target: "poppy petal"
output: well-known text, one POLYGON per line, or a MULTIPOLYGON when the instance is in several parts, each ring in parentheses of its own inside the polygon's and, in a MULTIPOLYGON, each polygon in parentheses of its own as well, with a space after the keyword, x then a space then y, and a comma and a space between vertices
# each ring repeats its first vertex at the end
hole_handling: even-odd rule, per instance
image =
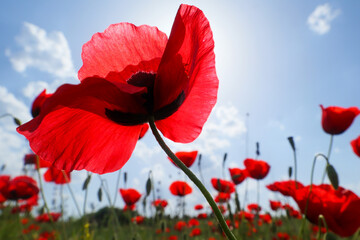
POLYGON ((167 118, 156 121, 156 125, 164 136, 176 142, 188 143, 192 141, 199 135, 204 124, 217 100, 218 80, 215 68, 215 60, 213 35, 208 21, 201 10, 193 6, 181 5, 174 22, 170 37, 160 64, 157 77, 154 88, 155 104, 155 111, 173 102, 181 93, 185 93, 185 99, 176 112, 167 118))
POLYGON ((74 85, 66 84, 59 88, 44 104, 40 115, 29 122, 22 125, 17 129, 19 133, 24 135, 29 141, 32 149, 40 158, 53 163, 56 168, 68 171, 85 169, 95 173, 103 173, 116 171, 122 167, 130 157, 138 139, 142 125, 128 126, 119 125, 105 116, 105 109, 119 108, 130 111, 129 105, 139 110, 142 107, 135 104, 137 103, 126 102, 127 107, 121 107, 120 103, 124 101, 128 101, 132 99, 132 95, 124 93, 112 84, 102 79, 94 78, 90 78, 78 85, 74 85))
MULTIPOLYGON (((138 26, 128 23, 111 24, 103 33, 94 34, 90 41, 83 45, 82 54, 83 65, 79 71, 78 76, 81 81, 88 77, 97 76, 105 78, 110 72, 122 72, 127 66, 132 65, 136 66, 144 62, 158 58, 160 59, 164 51, 167 42, 167 38, 166 34, 160 31, 155 27, 151 27, 146 25, 138 26)), ((157 65, 154 64, 153 71, 157 71, 157 65)))

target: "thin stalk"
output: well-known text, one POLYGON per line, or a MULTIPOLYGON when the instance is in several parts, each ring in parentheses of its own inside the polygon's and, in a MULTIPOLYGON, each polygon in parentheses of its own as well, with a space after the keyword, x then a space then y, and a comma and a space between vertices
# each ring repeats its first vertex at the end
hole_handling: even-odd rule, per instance
MULTIPOLYGON (((326 158, 327 158, 327 162, 329 163, 329 161, 332 149, 333 143, 333 141, 334 135, 331 135, 330 140, 328 151, 326 158)), ((326 168, 325 168, 322 178, 321 184, 322 183, 323 183, 325 179, 326 173, 326 168)))
POLYGON ((53 219, 51 214, 50 213, 50 208, 49 210, 48 206, 45 196, 43 188, 41 176, 40 169, 40 161, 38 156, 36 154, 36 169, 38 174, 39 180, 39 185, 41 194, 44 204, 45 209, 48 215, 51 222, 53 223, 53 219))
POLYGON ((160 135, 155 125, 154 118, 154 116, 150 116, 149 119, 149 124, 152 131, 156 139, 161 147, 165 152, 183 172, 190 178, 199 189, 208 202, 209 204, 212 208, 215 214, 220 225, 228 239, 232 240, 236 240, 236 238, 230 230, 227 225, 221 212, 217 206, 214 200, 210 194, 201 182, 190 169, 186 167, 184 163, 176 157, 176 156, 170 149, 166 144, 160 135))
MULTIPOLYGON (((85 217, 86 211, 86 206, 88 194, 88 185, 85 190, 85 194, 83 208, 83 214, 85 217)), ((87 172, 87 180, 91 174, 90 172, 87 172)))
POLYGON ((77 200, 76 202, 75 196, 70 186, 70 181, 66 174, 64 170, 61 170, 65 179, 65 180, 67 184, 66 184, 70 193, 71 196, 74 202, 76 208, 78 212, 80 218, 82 216, 80 208, 78 205, 77 200))
POLYGON ((297 179, 297 161, 296 150, 293 151, 294 157, 294 172, 295 182, 295 186, 296 190, 298 188, 297 179))
POLYGON ((121 175, 121 168, 118 172, 116 187, 115 191, 114 198, 112 206, 114 207, 115 205, 118 193, 119 186, 121 175))

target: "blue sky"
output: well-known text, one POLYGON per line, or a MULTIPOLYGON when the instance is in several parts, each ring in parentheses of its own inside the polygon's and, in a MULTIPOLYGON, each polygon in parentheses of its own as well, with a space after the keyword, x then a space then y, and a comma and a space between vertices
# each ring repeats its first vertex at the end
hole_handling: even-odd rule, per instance
MULTIPOLYGON (((320 124, 321 112, 319 104, 326 106, 335 105, 345 107, 355 106, 360 107, 360 46, 359 11, 360 5, 359 1, 257 1, 110 1, 21 1, 2 1, 0 9, 0 27, 2 34, 0 41, 0 114, 10 112, 24 121, 30 120, 29 109, 33 99, 45 86, 52 91, 62 83, 77 83, 76 74, 81 65, 81 47, 94 33, 104 31, 111 23, 126 22, 156 26, 162 31, 169 35, 175 14, 181 2, 191 4, 201 8, 209 20, 214 34, 217 72, 220 82, 217 104, 199 139, 188 145, 170 144, 174 150, 199 150, 203 155, 206 184, 212 191, 208 181, 212 177, 221 177, 220 169, 223 153, 228 152, 228 166, 244 167, 242 163, 246 156, 245 135, 249 136, 248 157, 255 157, 255 142, 260 142, 261 158, 272 165, 269 176, 262 182, 263 206, 268 207, 267 199, 275 196, 264 188, 265 184, 287 178, 287 169, 292 163, 292 153, 287 140, 287 136, 294 136, 298 150, 299 179, 308 185, 312 160, 317 152, 327 152, 330 137, 323 132, 320 124), (321 17, 320 25, 308 24, 309 19, 316 23, 321 17), (248 126, 246 122, 246 113, 250 114, 248 126)), ((122 170, 129 174, 128 187, 134 187, 143 192, 149 169, 153 171, 163 197, 170 197, 168 187, 170 182, 177 179, 183 179, 157 146, 154 137, 149 133, 139 143, 132 157, 122 170)), ((360 135, 360 120, 356 118, 353 124, 344 134, 335 137, 331 161, 338 171, 341 184, 360 194, 360 179, 358 175, 360 160, 351 150, 349 142, 360 135)), ((24 138, 16 133, 11 119, 0 119, 0 160, 8 165, 5 172, 14 175, 19 174, 22 166, 23 155, 30 150, 24 138)), ((77 194, 78 202, 82 204, 81 184, 87 174, 83 171, 74 173, 72 186, 77 194)), ((97 208, 105 204, 97 202, 96 193, 99 186, 98 178, 94 176, 91 185, 90 200, 97 208)), ((116 174, 108 174, 103 177, 108 180, 111 194, 114 195, 116 174)), ((189 205, 205 201, 196 190, 189 198, 189 205)), ((316 170, 315 182, 319 182, 324 164, 320 160, 316 170)), ((255 183, 250 180, 250 201, 255 201, 255 183)), ((47 183, 48 199, 52 197, 53 185, 47 183)), ((118 198, 117 205, 122 206, 122 201, 118 198)), ((196 163, 192 169, 197 173, 196 163)), ((239 186, 239 191, 243 192, 243 186, 239 186)), ((70 209, 73 203, 68 199, 70 209)))

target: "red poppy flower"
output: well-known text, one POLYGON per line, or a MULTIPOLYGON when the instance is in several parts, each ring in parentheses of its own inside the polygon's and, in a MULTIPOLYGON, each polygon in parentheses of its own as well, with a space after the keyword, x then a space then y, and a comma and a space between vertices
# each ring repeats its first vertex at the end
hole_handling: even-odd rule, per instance
POLYGON ((2 203, 6 201, 7 200, 5 196, 3 194, 4 189, 8 186, 10 180, 10 176, 8 175, 0 175, 0 203, 2 203))
POLYGON ((178 231, 182 231, 186 226, 187 228, 187 223, 184 221, 180 221, 182 220, 178 221, 174 226, 174 229, 178 231))
POLYGON ((264 161, 260 160, 256 160, 248 158, 244 160, 244 164, 247 170, 250 177, 258 180, 266 177, 270 169, 270 165, 264 161))
POLYGON ((169 203, 165 200, 157 199, 159 200, 155 200, 152 204, 154 204, 152 205, 158 208, 162 208, 162 209, 166 207, 168 204, 169 203))
POLYGON ((261 210, 261 206, 257 205, 259 204, 253 203, 252 204, 248 204, 247 207, 248 210, 252 212, 260 212, 261 210))
POLYGON ((209 23, 202 11, 193 6, 181 5, 176 16, 171 33, 169 38, 155 27, 145 25, 137 27, 129 23, 112 24, 102 33, 97 33, 83 47, 82 56, 83 64, 78 75, 81 83, 77 85, 64 84, 49 98, 45 101, 39 115, 31 121, 20 126, 17 130, 28 139, 34 152, 46 161, 53 162, 57 168, 68 171, 85 169, 97 173, 113 172, 121 168, 129 159, 139 138, 141 130, 151 116, 153 116, 157 127, 165 137, 175 142, 188 143, 196 139, 217 100, 218 80, 215 69, 214 43, 209 23))
POLYGON ((235 216, 240 220, 242 220, 242 218, 245 218, 247 221, 252 222, 255 217, 255 215, 251 213, 245 211, 241 211, 235 216))
POLYGON ((135 205, 136 202, 140 199, 141 195, 138 191, 132 188, 128 188, 130 189, 121 189, 119 190, 122 197, 126 205, 127 206, 129 207, 135 205))
POLYGON ((30 164, 34 164, 35 168, 35 169, 40 168, 46 168, 51 166, 52 164, 51 162, 45 161, 40 158, 35 154, 33 153, 29 153, 31 154, 26 154, 24 158, 24 163, 25 165, 30 164))
POLYGON ((188 225, 189 227, 198 226, 200 225, 198 224, 200 224, 198 220, 194 218, 190 219, 189 218, 188 225))
POLYGON ((270 214, 268 213, 264 214, 260 214, 259 217, 264 223, 270 224, 272 222, 272 218, 270 214))
POLYGON ((351 145, 353 150, 356 155, 360 157, 360 135, 359 137, 351 141, 351 145))
MULTIPOLYGON (((188 168, 193 164, 196 159, 198 152, 199 151, 194 151, 190 152, 178 152, 175 154, 188 168)), ((169 160, 176 166, 177 166, 172 160, 172 159, 168 157, 169 160)))
POLYGON ((201 235, 201 229, 199 228, 194 228, 189 235, 191 237, 197 236, 201 235))
POLYGON ((62 170, 57 169, 53 167, 49 167, 47 171, 44 174, 44 178, 46 182, 54 182, 57 184, 65 184, 70 183, 71 179, 70 172, 66 172, 62 170))
MULTIPOLYGON (((36 217, 36 221, 39 222, 50 222, 51 220, 49 214, 45 213, 42 214, 36 217)), ((60 218, 61 214, 62 213, 51 212, 50 214, 51 216, 53 221, 55 222, 60 218)))
POLYGON ((194 209, 197 210, 202 210, 203 209, 203 205, 202 204, 198 204, 194 206, 194 209))
POLYGON ((290 240, 290 237, 287 233, 283 232, 278 232, 277 235, 277 239, 280 240, 290 240))
POLYGON ((356 107, 344 108, 340 107, 332 106, 325 108, 321 104, 320 106, 322 110, 322 126, 324 131, 329 134, 335 135, 343 133, 343 132, 349 128, 353 121, 356 116, 360 114, 360 110, 356 107))
POLYGON ((176 235, 173 235, 169 236, 168 240, 178 240, 178 237, 176 235))
POLYGON ((271 209, 274 211, 276 211, 281 208, 282 204, 281 202, 277 201, 275 201, 269 200, 271 209))
POLYGON ((287 196, 292 196, 292 195, 296 189, 296 187, 299 189, 304 187, 302 183, 298 181, 295 182, 294 180, 287 180, 285 181, 278 181, 273 183, 266 186, 269 190, 274 191, 280 192, 282 195, 287 196))
POLYGON ((212 178, 211 181, 212 185, 217 191, 225 193, 231 193, 235 192, 235 184, 232 182, 225 180, 216 178, 212 178))
POLYGON ((48 94, 46 93, 46 89, 45 89, 37 96, 32 105, 31 112, 31 113, 34 118, 39 115, 42 107, 46 99, 47 99, 53 94, 48 94))
POLYGON ((230 200, 231 196, 231 194, 229 193, 219 192, 215 198, 214 201, 218 203, 224 203, 230 200))
POLYGON ((39 189, 36 182, 33 178, 26 176, 18 176, 13 179, 9 181, 8 185, 4 188, 2 192, 5 198, 12 200, 26 199, 30 198, 35 195, 39 193, 39 189))
POLYGON ((328 227, 330 230, 342 237, 347 237, 353 235, 360 227, 360 198, 352 192, 341 187, 336 190, 330 185, 326 184, 320 185, 313 185, 310 195, 309 193, 310 185, 296 190, 293 196, 303 214, 305 211, 306 203, 308 198, 308 208, 306 214, 307 219, 313 224, 317 224, 319 215, 322 214, 324 217, 328 227))
POLYGON ((198 214, 197 218, 200 219, 206 219, 207 218, 207 214, 205 213, 202 213, 198 214))
POLYGON ((192 193, 192 189, 186 182, 182 181, 175 181, 170 185, 169 189, 172 194, 176 196, 181 196, 181 197, 189 194, 192 193))
POLYGON ((229 171, 233 182, 237 185, 241 183, 245 180, 248 175, 248 173, 246 169, 233 168, 229 168, 229 171))
POLYGON ((132 222, 136 223, 137 224, 141 224, 144 222, 145 218, 142 216, 137 216, 132 218, 132 222))

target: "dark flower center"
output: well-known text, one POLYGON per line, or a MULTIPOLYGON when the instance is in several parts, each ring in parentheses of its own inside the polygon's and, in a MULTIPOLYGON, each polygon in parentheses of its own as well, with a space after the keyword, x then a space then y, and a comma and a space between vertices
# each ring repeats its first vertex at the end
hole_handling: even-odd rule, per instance
POLYGON ((154 116, 155 121, 167 118, 177 111, 185 99, 185 94, 183 90, 174 101, 167 105, 155 111, 154 110, 154 85, 156 74, 143 72, 138 72, 131 77, 127 82, 128 84, 139 87, 147 87, 147 92, 142 94, 141 96, 145 101, 143 105, 148 114, 142 114, 125 112, 116 110, 105 109, 105 113, 108 118, 113 121, 121 125, 130 126, 142 124, 147 122, 150 115, 154 116))

